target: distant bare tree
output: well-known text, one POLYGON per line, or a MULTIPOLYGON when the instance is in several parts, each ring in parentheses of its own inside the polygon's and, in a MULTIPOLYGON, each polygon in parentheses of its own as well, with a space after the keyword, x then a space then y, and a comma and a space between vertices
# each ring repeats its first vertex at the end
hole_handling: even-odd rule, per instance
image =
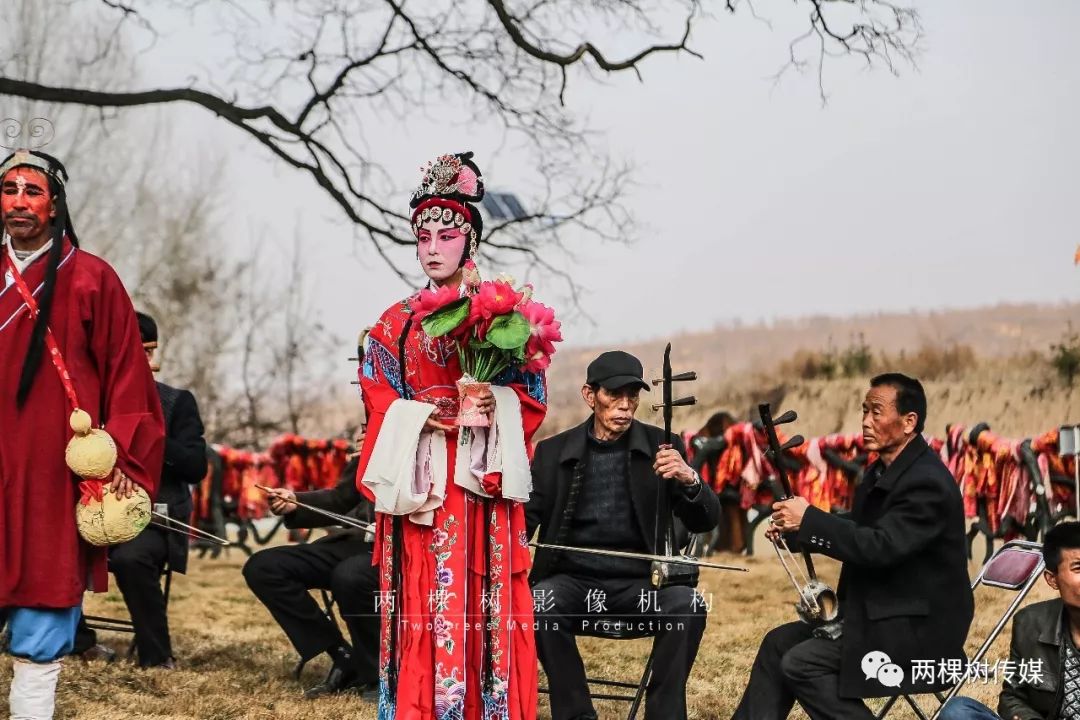
MULTIPOLYGON (((258 263, 257 253, 240 261, 232 258, 214 242, 222 233, 217 203, 226 166, 203 158, 165 172, 159 159, 169 139, 167 114, 151 113, 152 123, 134 124, 134 118, 94 108, 10 98, 0 113, 13 119, 5 128, 24 136, 0 137, 5 144, 28 139, 30 118, 48 118, 57 136, 45 149, 62 158, 72 174, 69 190, 74 221, 83 247, 106 258, 123 278, 137 308, 149 313, 158 321, 164 377, 170 382, 191 389, 198 399, 209 439, 260 447, 271 434, 300 427, 303 413, 325 394, 321 381, 328 365, 330 337, 306 305, 304 267, 297 261, 286 278, 276 278, 258 263), (277 297, 277 287, 283 287, 284 307, 277 297), (285 398, 276 385, 286 383, 285 398)), ((56 76, 63 82, 82 82, 95 73, 111 78, 129 70, 130 54, 113 22, 87 20, 74 0, 45 3, 34 0, 17 0, 0 5, 0 46, 9 53, 0 68, 36 78, 56 76), (86 38, 86 43, 71 43, 73 37, 86 38)))
POLYGON ((344 342, 332 336, 318 320, 309 299, 308 277, 302 250, 302 239, 298 230, 294 236, 281 313, 279 317, 281 341, 277 345, 273 361, 281 369, 287 430, 293 433, 300 433, 305 422, 310 419, 316 404, 326 399, 325 394, 316 393, 311 389, 333 387, 334 379, 332 372, 345 357, 344 342), (316 358, 324 359, 322 363, 312 362, 316 358))
POLYGON ((335 380, 332 373, 340 367, 347 351, 344 342, 332 335, 319 321, 308 299, 308 279, 303 261, 300 238, 295 237, 285 272, 274 274, 266 265, 262 245, 253 244, 250 254, 251 261, 237 279, 235 342, 229 355, 233 377, 240 383, 235 399, 227 406, 221 408, 218 419, 218 435, 231 444, 254 448, 263 447, 270 435, 286 431, 301 434, 314 427, 321 431, 327 430, 314 416, 318 407, 328 399, 329 389, 345 383, 344 376, 335 380))

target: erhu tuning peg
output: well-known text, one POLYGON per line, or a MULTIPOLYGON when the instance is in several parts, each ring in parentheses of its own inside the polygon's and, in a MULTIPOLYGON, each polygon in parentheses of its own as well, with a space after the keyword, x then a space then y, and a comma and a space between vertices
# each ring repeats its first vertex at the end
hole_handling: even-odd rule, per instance
POLYGON ((795 435, 786 441, 780 448, 785 451, 797 447, 801 446, 805 441, 804 437, 800 435, 795 435))
POLYGON ((793 410, 788 410, 778 417, 774 418, 773 423, 775 425, 789 424, 797 420, 799 415, 793 410))
MULTIPOLYGON (((671 407, 679 407, 695 405, 696 403, 696 397, 691 396, 686 397, 674 400, 670 403, 671 407)), ((652 409, 655 411, 663 409, 666 406, 662 403, 652 404, 652 409)))
POLYGON ((697 379, 697 375, 695 371, 689 371, 681 373, 672 376, 671 380, 674 382, 690 381, 694 381, 697 379))

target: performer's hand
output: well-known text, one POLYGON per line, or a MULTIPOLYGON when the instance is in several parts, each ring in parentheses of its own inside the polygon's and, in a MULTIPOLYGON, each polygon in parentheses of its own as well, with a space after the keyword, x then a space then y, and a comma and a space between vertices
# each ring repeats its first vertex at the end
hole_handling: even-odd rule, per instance
POLYGON ((123 472, 120 468, 114 468, 112 479, 110 486, 110 491, 116 498, 130 498, 135 490, 135 483, 127 476, 123 472))
POLYGON ((451 432, 454 428, 450 425, 443 423, 436 419, 436 416, 439 412, 438 408, 435 408, 425 422, 425 429, 429 431, 439 430, 444 432, 451 432))
POLYGON ((768 527, 765 533, 766 538, 771 542, 776 543, 777 541, 782 539, 785 533, 783 529, 779 528, 775 525, 771 515, 769 519, 768 527))
POLYGON ((486 415, 492 416, 495 410, 495 398, 490 389, 484 389, 478 393, 475 399, 475 408, 486 415))
POLYGON ((770 523, 768 528, 765 533, 766 539, 774 543, 778 541, 782 537, 783 533, 772 524, 772 521, 770 517, 770 523))
POLYGON ((693 470, 683 459, 679 452, 669 445, 662 444, 656 456, 653 468, 655 473, 665 479, 675 479, 683 485, 693 485, 698 482, 698 476, 693 470))
POLYGON ((297 505, 295 504, 296 496, 293 491, 283 488, 273 488, 268 490, 269 507, 272 513, 276 515, 284 515, 297 509, 297 505))
POLYGON ((796 532, 800 529, 802 520, 809 505, 808 501, 800 496, 773 503, 772 527, 784 533, 796 532))

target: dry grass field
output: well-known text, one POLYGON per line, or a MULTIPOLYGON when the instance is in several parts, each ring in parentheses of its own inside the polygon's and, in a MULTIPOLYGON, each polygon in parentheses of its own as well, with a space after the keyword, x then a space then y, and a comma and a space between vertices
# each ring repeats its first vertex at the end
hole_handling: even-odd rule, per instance
MULTIPOLYGON (((726 408, 743 418, 756 402, 766 399, 801 413, 796 431, 808 436, 857 430, 865 378, 824 380, 784 377, 771 370, 795 351, 842 345, 860 335, 876 352, 896 353, 924 346, 970 346, 980 359, 975 367, 945 373, 927 383, 930 406, 929 430, 940 433, 946 422, 990 422, 996 431, 1010 437, 1025 437, 1080 418, 1080 387, 1062 387, 1040 356, 1080 312, 1080 304, 1052 306, 1011 306, 920 314, 895 314, 843 319, 816 318, 679 335, 673 340, 676 370, 697 369, 701 380, 679 389, 699 396, 699 406, 678 412, 677 429, 696 429, 715 409, 726 408)), ((61 683, 58 717, 70 720, 112 720, 116 718, 197 718, 210 720, 340 718, 375 719, 375 708, 349 696, 307 703, 289 673, 296 658, 280 630, 248 591, 239 572, 245 557, 237 551, 217 559, 194 559, 188 576, 175 577, 170 611, 178 671, 143 671, 125 661, 110 665, 67 661, 61 683)), ((690 717, 699 720, 729 719, 744 688, 760 638, 772 627, 795 619, 794 593, 774 556, 718 558, 722 562, 746 563, 750 574, 705 571, 701 589, 713 602, 702 647, 688 687, 690 717)), ((580 422, 585 415, 578 393, 585 366, 599 350, 578 345, 561 352, 549 376, 551 407, 542 436, 580 422)), ((636 680, 648 651, 648 641, 622 642, 582 640, 583 654, 593 676, 636 680)), ((969 653, 985 638, 1008 601, 1001 590, 978 594, 976 619, 970 635, 969 653)), ((346 399, 316 417, 311 433, 333 434, 357 420, 355 390, 346 399)), ((87 612, 114 617, 127 616, 121 598, 115 593, 87 597, 87 612)), ((660 340, 627 344, 654 373, 663 345, 660 340)), ((997 685, 974 685, 964 693, 996 706, 997 685)), ((314 661, 304 674, 302 686, 314 685, 326 671, 326 662, 314 661)), ((1007 658, 1009 626, 989 654, 990 663, 1007 658)), ((0 656, 0 698, 6 699, 11 660, 0 656)), ((623 717, 626 705, 597 705, 601 719, 623 717)), ((101 633, 104 643, 125 652, 128 637, 101 633)), ((834 584, 839 566, 822 561, 822 575, 834 584)), ((1040 583, 1028 602, 1051 597, 1049 589, 1040 583)), ((651 423, 658 420, 643 404, 638 417, 651 423)), ((7 704, 0 699, 0 720, 6 719, 7 704)), ((538 717, 550 717, 542 700, 538 717)), ((889 717, 914 717, 899 711, 889 717)))
MULTIPOLYGON (((175 650, 180 658, 178 671, 142 670, 123 660, 110 665, 67 660, 62 676, 57 717, 67 720, 109 720, 131 718, 230 720, 336 718, 375 719, 375 708, 349 696, 307 703, 300 696, 300 688, 289 675, 296 657, 269 615, 247 590, 240 573, 244 556, 237 551, 215 560, 194 558, 188 575, 175 577, 170 612, 175 650)), ((689 682, 690 717, 699 720, 728 719, 738 701, 760 639, 773 626, 794 619, 794 595, 774 556, 718 557, 719 562, 745 563, 750 573, 704 572, 701 590, 712 595, 713 604, 699 657, 689 682)), ((625 678, 639 672, 648 650, 647 641, 616 642, 582 641, 583 654, 593 675, 625 678)), ((1005 605, 1004 590, 978 594, 976 619, 969 644, 974 647, 985 637, 1005 605)), ((87 598, 87 612, 126 618, 123 602, 115 592, 87 598)), ((6 718, 10 658, 0 658, 0 718, 6 718)), ((970 686, 965 693, 996 705, 996 686, 970 686)), ((327 666, 316 660, 306 671, 302 683, 307 686, 319 681, 327 666)), ((1007 658, 1009 627, 988 656, 991 662, 1007 658)), ((601 718, 619 718, 627 706, 601 703, 597 707, 601 718)), ((102 633, 101 640, 123 653, 127 637, 102 633)), ((829 560, 821 563, 822 576, 834 584, 839 565, 829 560)), ((1049 589, 1041 583, 1028 602, 1051 597, 1049 589)), ((545 704, 541 701, 539 718, 549 718, 545 704)), ((889 717, 912 717, 900 711, 889 717)), ((806 717, 796 710, 792 718, 806 717)))

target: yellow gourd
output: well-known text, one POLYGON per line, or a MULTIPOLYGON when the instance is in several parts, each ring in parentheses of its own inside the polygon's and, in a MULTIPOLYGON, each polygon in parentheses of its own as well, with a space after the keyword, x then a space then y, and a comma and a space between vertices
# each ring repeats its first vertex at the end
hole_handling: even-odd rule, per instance
POLYGON ((110 477, 117 461, 117 449, 113 439, 105 430, 92 428, 90 415, 83 410, 77 409, 71 414, 70 425, 75 434, 68 443, 65 454, 66 464, 80 478, 100 480, 110 477))
POLYGON ((83 410, 77 408, 71 415, 69 423, 74 433, 66 448, 65 461, 73 473, 86 480, 103 481, 101 501, 91 497, 76 504, 76 521, 79 534, 86 542, 96 546, 107 546, 127 542, 133 539, 149 524, 151 516, 151 501, 145 490, 137 486, 131 498, 121 498, 112 493, 107 482, 113 473, 118 457, 115 441, 105 430, 93 428, 90 415, 83 410))
POLYGON ((96 546, 107 546, 127 542, 133 539, 149 524, 151 517, 151 502, 149 496, 141 487, 137 487, 131 498, 119 498, 111 492, 110 487, 106 485, 103 489, 102 501, 91 499, 88 504, 76 503, 76 520, 79 533, 86 542, 96 546))

